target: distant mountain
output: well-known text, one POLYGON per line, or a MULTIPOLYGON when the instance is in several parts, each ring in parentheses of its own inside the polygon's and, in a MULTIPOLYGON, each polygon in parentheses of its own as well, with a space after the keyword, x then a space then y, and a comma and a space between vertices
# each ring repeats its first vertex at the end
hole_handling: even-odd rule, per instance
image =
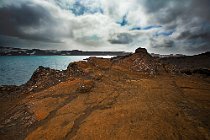
POLYGON ((93 56, 100 55, 104 56, 108 55, 113 56, 123 56, 131 53, 128 52, 120 51, 87 51, 73 50, 69 51, 65 50, 61 51, 55 50, 49 50, 31 49, 23 49, 19 48, 5 47, 0 46, 0 56, 33 56, 41 56, 55 55, 72 56, 93 56))

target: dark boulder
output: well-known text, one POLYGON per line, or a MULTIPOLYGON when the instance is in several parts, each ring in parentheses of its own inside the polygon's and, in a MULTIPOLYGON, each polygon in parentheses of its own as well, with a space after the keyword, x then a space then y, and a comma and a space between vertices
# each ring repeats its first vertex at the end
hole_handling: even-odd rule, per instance
POLYGON ((140 47, 136 49, 135 52, 136 53, 148 53, 146 49, 144 48, 143 48, 140 47))

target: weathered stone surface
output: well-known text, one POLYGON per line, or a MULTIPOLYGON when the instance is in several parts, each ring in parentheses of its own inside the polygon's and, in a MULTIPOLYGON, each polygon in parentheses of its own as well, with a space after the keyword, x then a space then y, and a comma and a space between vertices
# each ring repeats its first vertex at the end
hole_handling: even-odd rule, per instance
POLYGON ((145 51, 145 49, 139 48, 135 53, 125 56, 107 59, 91 57, 85 61, 70 63, 66 71, 60 71, 48 68, 40 67, 36 70, 30 80, 25 84, 21 86, 4 86, 0 87, 0 139, 4 140, 23 139, 29 140, 46 139, 119 139, 203 139, 210 139, 210 122, 208 118, 210 118, 209 109, 210 111, 210 81, 209 77, 203 77, 195 76, 195 74, 209 74, 209 69, 189 69, 190 75, 179 73, 181 70, 174 65, 164 62, 158 58, 154 58, 145 51), (20 95, 17 99, 15 95, 20 95))
POLYGON ((51 86, 55 85, 60 82, 65 80, 66 79, 66 75, 65 71, 61 71, 48 68, 47 68, 40 66, 33 74, 29 81, 25 84, 26 89, 27 87, 28 92, 35 92, 45 88, 47 88, 51 86))

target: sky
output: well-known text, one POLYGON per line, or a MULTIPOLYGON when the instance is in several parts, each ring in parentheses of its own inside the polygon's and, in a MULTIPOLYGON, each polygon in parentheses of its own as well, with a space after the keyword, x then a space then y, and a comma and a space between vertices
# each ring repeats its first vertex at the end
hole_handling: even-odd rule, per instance
POLYGON ((134 51, 136 48, 141 47, 146 48, 150 53, 169 54, 171 53, 194 54, 210 51, 210 0, 14 0, 0 0, 0 45, 21 48, 33 48, 59 50, 85 50, 90 51, 94 50, 101 51, 134 51))

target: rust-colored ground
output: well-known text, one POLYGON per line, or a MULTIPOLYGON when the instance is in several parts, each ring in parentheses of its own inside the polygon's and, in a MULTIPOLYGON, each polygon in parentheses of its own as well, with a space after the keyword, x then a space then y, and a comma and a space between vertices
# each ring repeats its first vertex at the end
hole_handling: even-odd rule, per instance
POLYGON ((1 99, 1 113, 0 140, 15 139, 38 140, 67 140, 71 139, 78 140, 112 140, 119 139, 117 140, 166 139, 186 139, 190 140, 197 139, 203 140, 210 139, 210 85, 209 78, 203 78, 196 76, 175 75, 166 73, 157 74, 153 75, 130 71, 125 66, 113 65, 109 70, 109 63, 95 62, 97 66, 83 67, 85 72, 95 74, 91 77, 79 76, 35 93, 29 93, 18 98, 8 101, 10 99, 1 99))

